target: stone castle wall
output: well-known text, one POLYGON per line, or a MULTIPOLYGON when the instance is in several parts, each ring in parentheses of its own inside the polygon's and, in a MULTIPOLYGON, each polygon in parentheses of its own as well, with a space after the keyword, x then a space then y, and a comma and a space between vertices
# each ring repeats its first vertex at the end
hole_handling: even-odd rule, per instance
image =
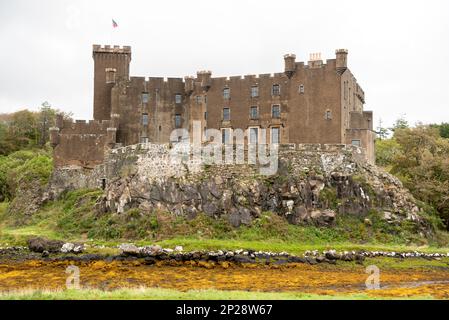
MULTIPOLYGON (((106 152, 102 163, 90 168, 78 165, 70 165, 55 167, 51 184, 54 193, 58 194, 65 190, 70 190, 84 188, 103 188, 111 181, 118 178, 136 174, 149 182, 170 178, 188 178, 193 179, 200 177, 205 170, 211 170, 217 174, 231 179, 233 175, 240 176, 249 176, 260 175, 260 169, 268 165, 254 164, 248 164, 247 147, 243 146, 244 154, 244 164, 216 164, 208 165, 200 158, 196 158, 192 151, 186 152, 182 149, 176 151, 171 144, 153 144, 147 143, 128 146, 110 150, 106 152)), ((365 161, 363 150, 355 146, 339 144, 334 145, 306 144, 288 144, 279 146, 277 166, 280 170, 285 165, 293 169, 292 174, 299 174, 305 170, 312 170, 329 173, 337 168, 342 170, 345 165, 359 163, 365 161)), ((224 147, 222 150, 224 159, 224 147)))

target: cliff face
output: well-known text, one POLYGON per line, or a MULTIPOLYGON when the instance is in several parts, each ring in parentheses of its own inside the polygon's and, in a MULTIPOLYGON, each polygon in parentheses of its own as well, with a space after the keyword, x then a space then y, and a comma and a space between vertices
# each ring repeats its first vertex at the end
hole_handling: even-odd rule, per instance
POLYGON ((115 150, 109 156, 105 164, 89 171, 77 168, 63 168, 55 170, 50 189, 56 194, 67 189, 105 186, 105 194, 97 203, 98 210, 121 214, 132 208, 138 208, 143 211, 162 210, 193 219, 200 211, 212 217, 225 217, 233 226, 237 227, 242 224, 249 224, 264 211, 271 211, 285 217, 291 224, 313 224, 321 226, 333 226, 338 215, 350 215, 362 218, 374 212, 382 219, 393 224, 407 220, 416 225, 423 234, 431 232, 430 225, 424 218, 414 199, 397 178, 363 161, 359 149, 351 146, 337 145, 291 145, 280 147, 276 164, 278 168, 275 174, 269 176, 260 174, 260 166, 247 164, 231 165, 205 165, 185 155, 180 162, 172 161, 173 150, 165 145, 139 145, 115 150))

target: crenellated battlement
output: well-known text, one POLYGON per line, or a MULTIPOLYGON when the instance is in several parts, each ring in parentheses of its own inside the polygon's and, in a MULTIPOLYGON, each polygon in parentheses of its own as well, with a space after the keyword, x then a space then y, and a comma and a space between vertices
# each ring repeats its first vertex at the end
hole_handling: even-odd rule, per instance
POLYGON ((133 76, 129 78, 132 83, 137 83, 142 84, 147 83, 145 84, 150 85, 154 83, 159 84, 165 84, 170 85, 176 83, 176 84, 183 83, 184 83, 184 79, 180 77, 153 77, 137 76, 133 76))
POLYGON ((66 120, 58 121, 58 125, 57 127, 59 130, 59 134, 106 134, 108 128, 116 128, 118 125, 118 121, 114 118, 110 120, 101 120, 103 121, 95 120, 88 120, 90 121, 82 120, 66 120))
POLYGON ((131 47, 129 46, 122 46, 114 45, 112 46, 108 45, 103 45, 105 46, 94 44, 93 47, 93 53, 108 53, 127 54, 131 54, 131 47))
MULTIPOLYGON (((248 81, 271 79, 271 80, 283 78, 287 72, 290 77, 292 73, 302 70, 305 70, 321 68, 327 69, 329 68, 336 69, 336 59, 327 59, 325 63, 321 58, 321 54, 316 53, 311 55, 311 60, 307 62, 299 61, 295 61, 297 55, 293 54, 287 54, 283 56, 287 64, 285 72, 270 73, 262 74, 251 74, 222 77, 212 77, 212 71, 208 70, 202 70, 198 71, 196 76, 185 76, 184 78, 176 77, 154 77, 134 76, 130 77, 130 82, 149 87, 153 84, 161 85, 164 84, 169 85, 182 83, 186 86, 188 86, 187 92, 191 92, 193 89, 196 83, 200 83, 200 86, 209 87, 212 81, 217 82, 225 82, 248 81)), ((98 52, 117 52, 124 49, 128 50, 126 46, 122 48, 115 46, 115 47, 94 45, 94 46, 98 52)), ((347 54, 347 50, 343 49, 335 51, 339 54, 347 54)))

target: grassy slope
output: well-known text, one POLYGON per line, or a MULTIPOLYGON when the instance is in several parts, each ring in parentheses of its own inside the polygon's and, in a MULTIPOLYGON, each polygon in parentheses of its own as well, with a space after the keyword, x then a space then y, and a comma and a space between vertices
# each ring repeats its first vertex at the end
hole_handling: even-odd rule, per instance
MULTIPOLYGON (((0 300, 15 300, 19 299, 24 300, 132 300, 136 299, 143 300, 349 300, 382 299, 364 294, 332 295, 324 295, 310 294, 298 292, 253 292, 243 291, 195 290, 184 292, 169 289, 151 288, 142 288, 140 289, 123 289, 111 291, 92 290, 88 289, 76 290, 50 291, 24 291, 8 293, 0 293, 0 300)), ((420 297, 407 297, 407 299, 433 299, 429 296, 420 297)))
POLYGON ((185 250, 212 249, 250 249, 279 252, 302 253, 307 250, 322 250, 332 248, 343 250, 386 250, 401 251, 410 250, 448 252, 447 241, 427 241, 420 239, 410 230, 390 226, 379 220, 377 216, 371 216, 372 226, 365 225, 361 219, 340 219, 336 228, 321 228, 310 226, 291 226, 283 218, 267 213, 255 221, 252 226, 232 229, 226 221, 211 219, 201 215, 190 222, 167 214, 143 215, 134 209, 122 215, 96 214, 92 209, 99 192, 90 190, 82 190, 68 194, 63 200, 48 204, 36 214, 32 216, 26 225, 15 225, 13 216, 6 215, 7 203, 0 203, 0 245, 25 245, 28 238, 35 236, 42 236, 53 239, 62 239, 68 241, 82 241, 92 244, 101 244, 111 248, 123 242, 134 242, 140 245, 157 243, 165 247, 183 246, 185 250))

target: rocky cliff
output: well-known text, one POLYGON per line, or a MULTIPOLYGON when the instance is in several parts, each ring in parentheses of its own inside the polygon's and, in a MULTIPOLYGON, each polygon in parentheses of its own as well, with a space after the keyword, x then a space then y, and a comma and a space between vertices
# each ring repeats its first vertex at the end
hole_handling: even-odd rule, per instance
POLYGON ((374 212, 390 224, 401 223, 406 220, 416 225, 423 234, 431 232, 430 224, 423 218, 424 212, 419 208, 414 199, 397 178, 364 161, 357 147, 342 145, 293 145, 283 146, 279 149, 277 164, 279 170, 272 176, 260 175, 260 166, 247 164, 231 165, 206 165, 193 161, 188 156, 180 163, 170 162, 170 147, 165 145, 130 146, 116 150, 109 155, 105 164, 87 172, 81 169, 69 168, 58 169, 54 174, 51 187, 55 194, 68 188, 81 187, 94 187, 104 183, 105 189, 104 195, 97 203, 98 210, 121 214, 132 208, 138 208, 143 211, 162 210, 193 219, 200 211, 212 217, 225 217, 235 227, 245 224, 249 224, 264 211, 270 211, 285 217, 291 224, 313 224, 321 226, 332 226, 339 215, 350 215, 362 218, 374 212))

